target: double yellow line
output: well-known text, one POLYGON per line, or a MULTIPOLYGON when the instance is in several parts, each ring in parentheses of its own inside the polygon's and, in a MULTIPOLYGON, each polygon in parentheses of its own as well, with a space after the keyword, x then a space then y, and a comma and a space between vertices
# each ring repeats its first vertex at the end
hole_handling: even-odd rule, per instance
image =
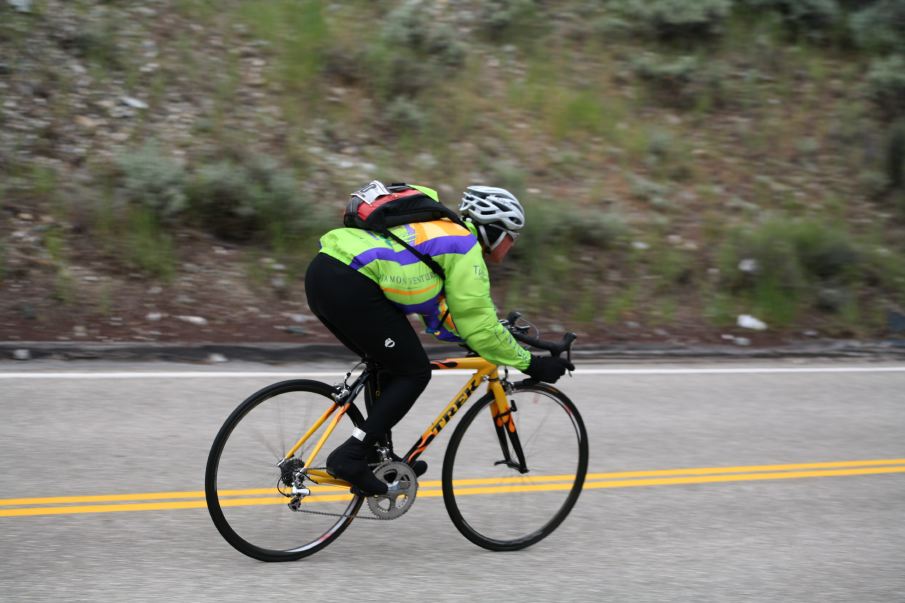
MULTIPOLYGON (((598 473, 588 473, 584 489, 615 488, 788 479, 905 473, 905 458, 724 467, 713 467, 598 473)), ((189 509, 206 507, 203 490, 145 493, 0 499, 0 517, 11 517, 189 509)), ((568 490, 574 476, 558 475, 503 478, 479 478, 456 480, 457 494, 503 494, 516 492, 568 490)), ((260 489, 222 490, 220 496, 222 506, 245 506, 287 503, 284 497, 274 495, 273 487, 260 489)), ((343 488, 326 486, 318 489, 306 502, 330 502, 348 498, 348 491, 343 488)), ((442 497, 440 480, 430 480, 419 483, 418 497, 442 497)))

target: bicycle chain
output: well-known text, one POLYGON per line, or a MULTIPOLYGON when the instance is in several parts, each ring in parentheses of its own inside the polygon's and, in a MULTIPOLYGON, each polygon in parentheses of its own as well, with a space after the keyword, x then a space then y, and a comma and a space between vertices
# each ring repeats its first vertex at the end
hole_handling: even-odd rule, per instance
POLYGON ((343 518, 348 517, 381 521, 391 521, 393 518, 386 518, 375 516, 359 515, 361 514, 351 515, 345 514, 324 512, 305 509, 298 509, 296 512, 327 516, 343 518))
POLYGON ((343 518, 348 517, 382 521, 389 521, 380 517, 372 516, 348 515, 347 514, 331 513, 304 509, 300 509, 295 512, 305 513, 325 516, 338 517, 343 518))

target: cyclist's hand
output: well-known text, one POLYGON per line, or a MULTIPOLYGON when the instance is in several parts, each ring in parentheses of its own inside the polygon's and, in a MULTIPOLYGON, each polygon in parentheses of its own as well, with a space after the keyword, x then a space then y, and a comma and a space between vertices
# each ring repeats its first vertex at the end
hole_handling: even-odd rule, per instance
POLYGON ((541 356, 533 355, 529 365, 524 371, 531 378, 541 382, 555 383, 559 378, 563 376, 566 370, 574 370, 574 365, 564 358, 549 356, 541 356))

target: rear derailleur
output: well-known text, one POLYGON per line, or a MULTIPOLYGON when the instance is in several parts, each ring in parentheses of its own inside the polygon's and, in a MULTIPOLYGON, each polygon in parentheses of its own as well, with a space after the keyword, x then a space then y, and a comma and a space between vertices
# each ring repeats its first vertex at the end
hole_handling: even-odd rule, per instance
POLYGON ((295 457, 284 459, 278 464, 281 472, 280 479, 278 485, 278 491, 284 496, 290 498, 288 505, 292 511, 299 511, 302 499, 310 494, 310 489, 304 486, 304 480, 306 476, 303 459, 295 457))

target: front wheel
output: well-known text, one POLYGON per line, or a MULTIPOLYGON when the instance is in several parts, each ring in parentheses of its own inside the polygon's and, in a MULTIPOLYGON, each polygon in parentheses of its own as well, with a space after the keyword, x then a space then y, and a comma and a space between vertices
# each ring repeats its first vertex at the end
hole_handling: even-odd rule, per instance
POLYGON ((518 550, 538 542, 553 532, 570 512, 580 494, 587 470, 589 453, 586 429, 576 406, 561 392, 547 384, 516 384, 508 396, 512 421, 498 417, 492 393, 486 394, 467 412, 451 437, 444 459, 442 485, 445 504, 453 523, 464 536, 479 546, 495 551, 518 550))
MULTIPOLYGON (((226 540, 240 552, 263 561, 290 561, 313 554, 337 538, 350 524, 362 505, 363 497, 351 495, 348 487, 309 484, 310 492, 295 509, 290 507, 289 487, 282 479, 282 472, 278 464, 299 439, 333 403, 331 386, 320 382, 304 380, 292 380, 274 384, 251 395, 229 417, 214 440, 208 460, 205 479, 206 500, 213 522, 226 540)), ((323 460, 361 421, 361 414, 351 405, 313 463, 323 467, 323 460)), ((325 425, 294 456, 292 462, 300 469, 325 425)))

